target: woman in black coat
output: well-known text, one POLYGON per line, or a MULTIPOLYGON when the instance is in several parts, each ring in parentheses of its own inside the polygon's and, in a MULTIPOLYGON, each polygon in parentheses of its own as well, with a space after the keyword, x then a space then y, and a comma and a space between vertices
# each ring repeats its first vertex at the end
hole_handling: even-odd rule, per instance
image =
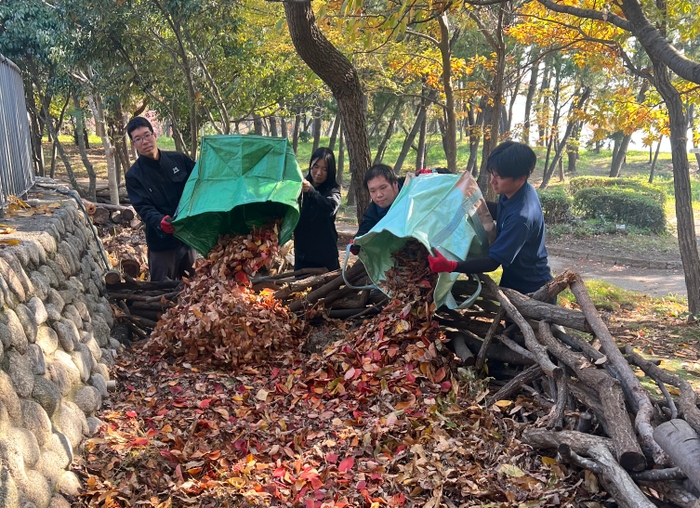
POLYGON ((314 267, 325 267, 331 271, 339 268, 339 260, 337 243, 338 235, 335 226, 335 219, 341 200, 340 187, 336 180, 336 166, 334 154, 329 148, 318 148, 311 156, 308 175, 302 183, 301 213, 294 235, 295 263, 295 270, 314 267))

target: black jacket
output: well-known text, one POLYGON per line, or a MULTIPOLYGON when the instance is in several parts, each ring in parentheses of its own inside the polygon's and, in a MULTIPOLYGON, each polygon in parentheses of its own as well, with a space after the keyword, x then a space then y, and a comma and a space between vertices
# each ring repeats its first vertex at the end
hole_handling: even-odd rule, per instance
POLYGON ((155 251, 161 251, 174 249, 182 243, 172 235, 164 233, 160 227, 160 222, 165 215, 174 216, 188 178, 195 164, 193 160, 181 153, 161 150, 159 159, 155 160, 141 155, 126 174, 125 181, 129 199, 135 210, 146 225, 146 241, 149 249, 155 251))
POLYGON ((321 185, 318 189, 310 188, 308 192, 302 194, 302 200, 300 217, 294 233, 295 263, 295 269, 315 267, 325 267, 331 270, 339 269, 338 250, 337 244, 338 238, 335 221, 341 198, 340 188, 321 185))

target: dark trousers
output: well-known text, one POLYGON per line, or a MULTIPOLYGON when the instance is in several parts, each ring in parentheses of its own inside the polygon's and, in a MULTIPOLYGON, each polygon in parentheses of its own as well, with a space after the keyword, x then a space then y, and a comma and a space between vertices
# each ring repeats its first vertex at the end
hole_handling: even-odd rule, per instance
POLYGON ((194 271, 193 266, 196 254, 195 250, 186 245, 182 242, 177 248, 164 251, 153 251, 149 249, 148 254, 148 258, 150 277, 150 281, 162 281, 166 279, 174 280, 179 279, 188 272, 190 276, 194 275, 194 271))

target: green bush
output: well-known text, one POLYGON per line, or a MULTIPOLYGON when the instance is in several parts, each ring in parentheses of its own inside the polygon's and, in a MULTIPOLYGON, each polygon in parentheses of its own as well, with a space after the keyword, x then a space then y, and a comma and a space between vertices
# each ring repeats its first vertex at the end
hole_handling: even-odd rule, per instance
POLYGON ((664 233, 666 226, 666 220, 663 205, 649 196, 632 189, 608 188, 585 188, 578 191, 573 198, 573 208, 585 218, 596 218, 646 229, 656 233, 664 233))
POLYGON ((546 224, 550 225, 561 224, 569 222, 572 218, 571 203, 571 198, 566 194, 562 188, 557 188, 553 189, 537 190, 542 207, 546 224))
POLYGON ((574 177, 569 181, 568 188, 569 195, 575 196, 581 189, 598 188, 630 189, 640 194, 647 196, 656 201, 663 206, 666 201, 666 193, 657 187, 647 183, 632 179, 589 176, 574 177))

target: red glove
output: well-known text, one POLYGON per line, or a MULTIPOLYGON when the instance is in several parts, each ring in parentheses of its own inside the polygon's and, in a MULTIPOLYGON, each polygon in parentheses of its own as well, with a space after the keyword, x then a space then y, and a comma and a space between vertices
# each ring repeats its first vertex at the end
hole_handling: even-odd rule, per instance
POLYGON ((171 218, 169 215, 165 215, 161 221, 160 223, 160 227, 165 233, 169 234, 173 234, 174 232, 174 228, 171 222, 171 218))
POLYGON ((429 255, 428 258, 430 269, 431 271, 436 273, 447 272, 449 273, 454 272, 457 266, 457 262, 446 259, 439 251, 435 250, 436 256, 434 257, 429 255))
POLYGON ((354 238, 350 243, 351 247, 350 248, 350 252, 354 255, 359 255, 360 249, 361 249, 360 246, 358 246, 354 245, 354 238))

